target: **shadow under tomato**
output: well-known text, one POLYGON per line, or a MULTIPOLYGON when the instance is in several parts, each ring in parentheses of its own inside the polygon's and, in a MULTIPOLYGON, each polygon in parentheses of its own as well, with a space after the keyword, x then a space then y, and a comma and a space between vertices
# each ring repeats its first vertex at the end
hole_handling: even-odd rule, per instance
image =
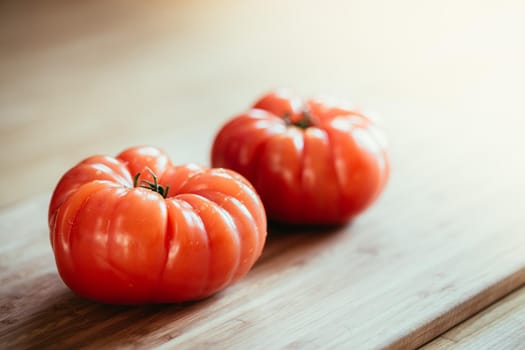
MULTIPOLYGON (((31 280, 31 285, 21 285, 15 292, 2 295, 0 343, 11 349, 64 349, 95 346, 112 348, 113 346, 138 344, 143 337, 161 326, 171 323, 189 315, 213 302, 214 297, 197 302, 173 304, 159 304, 135 306, 109 305, 96 302, 77 296, 65 286, 56 274, 47 274, 31 280)), ((176 337, 183 330, 184 322, 178 322, 179 329, 175 328, 163 335, 168 338, 176 337)))
MULTIPOLYGON (((23 282, 11 293, 1 296, 0 342, 9 348, 24 349, 64 349, 85 347, 108 348, 127 346, 137 346, 150 347, 161 344, 186 333, 205 318, 216 313, 220 313, 232 306, 221 302, 232 297, 225 293, 235 293, 234 289, 228 288, 222 292, 200 301, 174 304, 158 304, 135 306, 110 305, 99 303, 77 296, 64 285, 56 273, 47 273, 37 278, 33 278, 23 282)), ((250 279, 264 279, 270 277, 273 270, 272 265, 278 265, 280 270, 301 265, 339 243, 339 239, 349 237, 350 226, 314 227, 286 226, 272 223, 269 227, 267 242, 262 255, 250 273, 250 279)))
POLYGON ((254 269, 270 260, 272 260, 284 254, 292 254, 299 257, 306 258, 324 250, 326 246, 332 244, 344 235, 351 235, 351 223, 342 225, 290 225, 274 222, 270 222, 268 226, 268 234, 264 250, 261 256, 255 265, 254 269))

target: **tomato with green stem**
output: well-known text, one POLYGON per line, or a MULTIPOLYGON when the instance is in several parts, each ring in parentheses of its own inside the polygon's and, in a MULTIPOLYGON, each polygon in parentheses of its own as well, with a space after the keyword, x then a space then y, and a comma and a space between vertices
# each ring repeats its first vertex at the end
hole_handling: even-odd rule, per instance
POLYGON ((229 120, 218 132, 213 143, 211 155, 212 165, 233 169, 246 177, 255 187, 262 199, 269 219, 290 224, 341 224, 350 220, 370 206, 384 188, 389 175, 389 165, 385 139, 378 126, 363 114, 351 108, 317 99, 300 99, 282 91, 275 91, 265 95, 247 111, 229 120))
POLYGON ((59 273, 65 283, 79 295, 106 303, 135 304, 157 302, 178 302, 204 298, 222 289, 241 278, 248 272, 262 252, 266 236, 266 215, 258 195, 248 181, 237 173, 224 169, 211 169, 193 164, 174 166, 165 153, 155 147, 135 147, 124 151, 116 157, 94 156, 86 159, 69 170, 60 180, 52 196, 49 208, 49 223, 51 243, 59 273))

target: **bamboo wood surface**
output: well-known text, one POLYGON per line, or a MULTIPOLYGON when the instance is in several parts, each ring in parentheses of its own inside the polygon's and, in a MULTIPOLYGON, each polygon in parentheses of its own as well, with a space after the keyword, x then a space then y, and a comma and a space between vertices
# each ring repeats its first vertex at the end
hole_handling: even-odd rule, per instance
POLYGON ((442 335, 427 345, 421 348, 423 350, 473 349, 471 350, 484 349, 494 349, 507 350, 521 349, 525 348, 525 288, 522 288, 518 291, 513 293, 504 299, 483 311, 442 335))
MULTIPOLYGON (((0 4, 0 179, 3 186, 0 203, 0 348, 112 348, 116 347, 161 348, 412 348, 426 343, 525 283, 524 185, 523 90, 525 49, 521 41, 525 26, 519 14, 525 8, 519 1, 444 1, 434 2, 298 1, 158 1, 129 3, 125 1, 57 2, 6 1, 0 4), (320 93, 348 96, 368 113, 378 115, 390 139, 392 176, 385 193, 374 206, 350 225, 327 230, 271 228, 264 254, 246 278, 219 294, 198 303, 133 307, 106 306, 78 298, 59 281, 47 235, 47 204, 54 185, 64 171, 82 158, 97 153, 114 154, 131 145, 152 144, 164 148, 176 162, 207 163, 212 136, 226 119, 242 111, 265 90, 286 85, 301 94, 320 93)), ((523 316, 519 294, 497 308, 488 310, 467 323, 477 338, 460 336, 463 325, 426 346, 438 348, 447 342, 489 344, 505 333, 506 344, 519 344, 523 329, 509 325, 523 316), (500 318, 501 307, 517 307, 510 318, 500 318), (492 327, 486 319, 500 320, 492 327)))

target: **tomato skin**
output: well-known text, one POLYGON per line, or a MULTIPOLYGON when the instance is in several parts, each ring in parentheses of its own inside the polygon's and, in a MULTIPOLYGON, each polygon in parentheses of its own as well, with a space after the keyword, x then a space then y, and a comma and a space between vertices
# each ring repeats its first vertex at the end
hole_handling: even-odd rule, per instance
POLYGON ((55 188, 49 207, 50 239, 59 273, 65 283, 79 295, 102 302, 121 304, 136 304, 156 302, 179 302, 205 298, 243 277, 261 254, 266 239, 266 216, 261 201, 250 183, 237 173, 224 169, 211 169, 195 165, 173 166, 164 152, 152 147, 135 147, 124 151, 116 157, 96 156, 84 160, 66 172, 55 188), (148 188, 134 187, 133 177, 139 172, 138 185, 144 180, 152 182, 153 178, 148 169, 158 176, 158 184, 171 186, 166 197, 148 188))
POLYGON ((260 196, 270 220, 290 224, 316 224, 325 225, 346 223, 371 205, 385 187, 389 174, 389 163, 384 136, 378 127, 363 114, 343 106, 326 104, 323 100, 310 99, 302 100, 280 91, 267 93, 246 112, 231 119, 220 129, 214 140, 211 153, 212 166, 228 168, 241 173, 253 184, 260 196))

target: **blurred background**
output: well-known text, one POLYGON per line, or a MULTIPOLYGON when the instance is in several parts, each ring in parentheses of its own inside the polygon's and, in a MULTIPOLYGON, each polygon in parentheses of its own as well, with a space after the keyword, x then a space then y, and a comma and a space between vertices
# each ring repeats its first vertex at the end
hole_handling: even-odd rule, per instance
POLYGON ((240 0, 194 1, 28 1, 0 2, 0 178, 3 188, 0 195, 0 206, 7 206, 37 193, 49 193, 63 172, 81 159, 95 153, 114 154, 129 146, 143 144, 157 145, 169 152, 176 163, 187 162, 209 163, 208 154, 213 135, 225 120, 246 109, 260 95, 272 88, 286 87, 302 95, 334 95, 350 100, 357 106, 379 117, 390 137, 394 167, 393 182, 428 174, 427 180, 465 186, 464 180, 474 176, 473 186, 490 183, 523 184, 523 136, 525 61, 523 1, 502 0, 382 1, 240 0))

